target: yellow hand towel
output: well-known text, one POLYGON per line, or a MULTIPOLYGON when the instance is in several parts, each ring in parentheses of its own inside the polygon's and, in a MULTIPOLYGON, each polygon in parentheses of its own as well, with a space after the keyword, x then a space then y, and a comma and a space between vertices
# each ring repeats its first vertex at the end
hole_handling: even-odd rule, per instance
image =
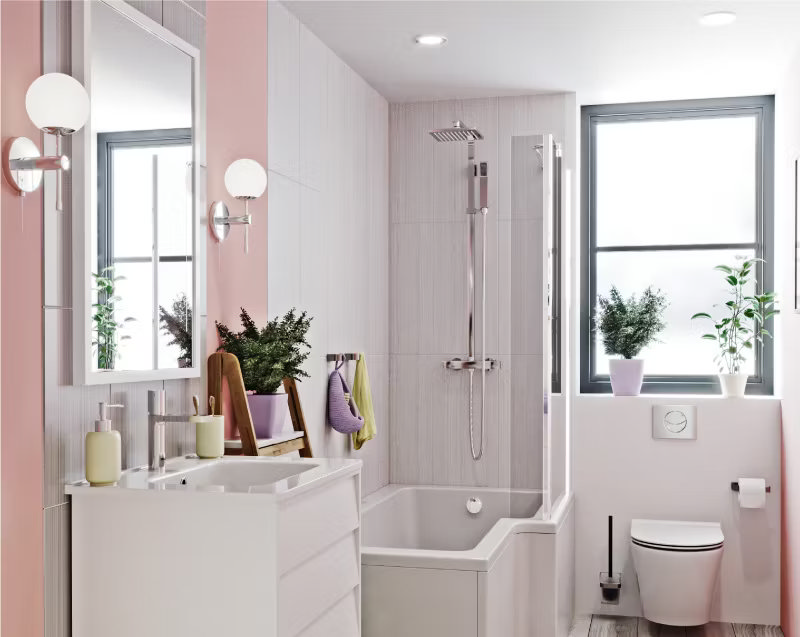
POLYGON ((365 354, 361 353, 357 362, 352 393, 356 406, 364 419, 364 425, 360 430, 352 434, 353 447, 357 450, 361 448, 364 442, 373 439, 376 435, 376 426, 370 385, 365 358, 365 354))

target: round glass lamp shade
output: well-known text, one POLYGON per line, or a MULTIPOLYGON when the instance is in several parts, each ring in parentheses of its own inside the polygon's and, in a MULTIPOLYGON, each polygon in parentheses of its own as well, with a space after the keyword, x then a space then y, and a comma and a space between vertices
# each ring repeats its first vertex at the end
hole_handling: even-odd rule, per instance
POLYGON ((267 175, 265 170, 257 161, 250 159, 239 159, 230 164, 225 173, 224 178, 225 185, 230 195, 236 198, 253 199, 260 197, 264 192, 267 186, 267 175))
POLYGON ((39 77, 30 86, 26 95, 26 110, 32 122, 40 129, 48 133, 71 134, 82 128, 88 119, 90 108, 89 96, 81 83, 71 76, 60 73, 49 73, 39 77))

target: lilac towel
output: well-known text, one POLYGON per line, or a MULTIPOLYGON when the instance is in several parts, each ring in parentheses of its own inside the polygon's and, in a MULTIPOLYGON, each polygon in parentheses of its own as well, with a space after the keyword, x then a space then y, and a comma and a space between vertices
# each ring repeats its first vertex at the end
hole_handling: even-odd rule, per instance
POLYGON ((339 371, 342 364, 341 362, 330 375, 328 390, 328 422, 333 429, 344 434, 351 434, 360 430, 364 424, 364 420, 361 416, 352 398, 350 389, 339 371), (348 400, 344 394, 350 395, 348 400))

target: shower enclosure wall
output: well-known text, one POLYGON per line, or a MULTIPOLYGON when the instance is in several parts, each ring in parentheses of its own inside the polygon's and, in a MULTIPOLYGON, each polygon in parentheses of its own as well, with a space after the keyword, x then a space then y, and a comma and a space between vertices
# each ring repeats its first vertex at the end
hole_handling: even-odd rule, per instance
MULTIPOLYGON (((559 173, 564 176, 572 160, 574 95, 559 95, 398 104, 390 108, 390 357, 391 483, 522 488, 542 491, 545 508, 567 490, 567 440, 566 397, 569 375, 560 362, 566 360, 566 325, 560 325, 564 295, 552 284, 553 322, 548 321, 548 277, 565 270, 567 255, 562 246, 553 246, 557 267, 549 267, 550 233, 559 231, 553 223, 553 206, 563 205, 565 183, 556 182, 556 141, 561 145, 564 162, 559 173), (475 162, 488 165, 488 211, 486 219, 486 277, 481 276, 483 238, 479 219, 476 238, 475 335, 485 331, 486 351, 474 355, 498 360, 501 368, 486 372, 486 410, 483 457, 472 460, 469 431, 469 375, 442 367, 443 361, 467 357, 468 255, 467 149, 465 143, 435 143, 427 131, 448 126, 456 119, 482 132, 484 139, 475 143, 475 162), (545 415, 544 389, 556 389, 545 415), (486 294, 486 325, 479 303, 486 294)), ((472 408, 477 417, 482 410, 480 391, 474 392, 472 408)))
POLYGON ((566 211, 567 170, 573 160, 575 101, 570 95, 399 104, 390 107, 390 386, 391 484, 365 502, 363 575, 369 595, 364 601, 364 636, 450 635, 550 637, 567 635, 572 605, 572 521, 568 474, 568 418, 567 325, 561 274, 568 266, 566 211), (427 131, 451 127, 455 119, 479 130, 483 137, 469 152, 466 143, 434 143, 427 131), (473 164, 486 167, 486 215, 464 214, 476 206, 468 189, 473 164), (499 366, 485 372, 485 392, 480 374, 458 369, 460 360, 497 360, 499 366), (453 543, 453 533, 474 529, 475 546, 453 543), (488 510, 475 513, 464 506, 475 499, 487 502, 488 510), (531 502, 534 510, 519 512, 514 502, 531 502), (478 345, 465 339, 468 333, 477 334, 478 345))

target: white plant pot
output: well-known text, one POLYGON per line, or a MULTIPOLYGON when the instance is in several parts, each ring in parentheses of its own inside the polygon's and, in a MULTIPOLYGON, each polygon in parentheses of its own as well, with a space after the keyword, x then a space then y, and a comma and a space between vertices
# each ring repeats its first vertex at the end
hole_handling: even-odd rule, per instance
POLYGON ((612 388, 614 396, 636 396, 640 394, 643 381, 643 371, 644 359, 613 359, 609 361, 609 368, 612 388))
POLYGON ((739 398, 744 397, 748 376, 749 375, 745 373, 729 374, 720 373, 719 376, 723 396, 727 398, 739 398))

